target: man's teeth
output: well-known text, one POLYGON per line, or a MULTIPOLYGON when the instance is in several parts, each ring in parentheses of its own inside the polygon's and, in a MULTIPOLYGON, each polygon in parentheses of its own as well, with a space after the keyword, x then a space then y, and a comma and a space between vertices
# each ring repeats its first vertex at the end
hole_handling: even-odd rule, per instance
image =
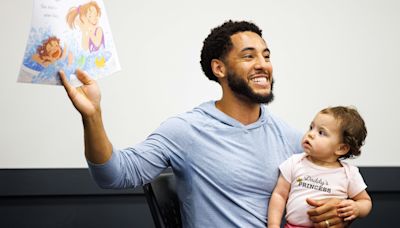
POLYGON ((257 78, 250 79, 254 82, 257 83, 267 82, 269 80, 265 77, 259 77, 257 78))

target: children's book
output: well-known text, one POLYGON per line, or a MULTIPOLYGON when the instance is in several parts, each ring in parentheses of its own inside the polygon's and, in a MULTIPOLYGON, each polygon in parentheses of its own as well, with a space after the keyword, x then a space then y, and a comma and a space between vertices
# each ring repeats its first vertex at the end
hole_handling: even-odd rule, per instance
POLYGON ((82 85, 76 77, 75 72, 78 67, 87 72, 92 78, 97 79, 111 74, 120 70, 120 66, 118 58, 104 5, 102 0, 34 0, 32 19, 31 26, 23 60, 17 82, 41 84, 62 85, 58 75, 58 71, 63 69, 70 83, 76 86, 82 85))

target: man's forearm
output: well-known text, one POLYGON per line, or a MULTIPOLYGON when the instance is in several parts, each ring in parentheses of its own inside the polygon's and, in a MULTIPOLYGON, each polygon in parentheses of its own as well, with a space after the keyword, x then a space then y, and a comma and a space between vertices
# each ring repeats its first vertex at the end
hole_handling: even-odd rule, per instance
POLYGON ((95 164, 102 164, 106 162, 110 159, 112 152, 112 145, 107 136, 104 128, 101 113, 99 113, 90 117, 83 117, 84 133, 85 155, 87 160, 95 164))

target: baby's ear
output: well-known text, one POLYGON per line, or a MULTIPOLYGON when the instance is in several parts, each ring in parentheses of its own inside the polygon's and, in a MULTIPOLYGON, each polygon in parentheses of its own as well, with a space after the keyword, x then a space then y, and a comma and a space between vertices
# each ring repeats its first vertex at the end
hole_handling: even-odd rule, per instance
POLYGON ((342 145, 341 143, 335 153, 337 156, 341 156, 345 155, 349 152, 350 148, 351 147, 347 144, 342 143, 342 145))

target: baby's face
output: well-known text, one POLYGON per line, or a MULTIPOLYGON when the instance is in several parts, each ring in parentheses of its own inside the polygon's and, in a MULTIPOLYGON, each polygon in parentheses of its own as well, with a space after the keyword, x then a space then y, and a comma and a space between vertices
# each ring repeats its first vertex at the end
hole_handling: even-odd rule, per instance
POLYGON ((318 113, 310 125, 310 129, 306 133, 303 138, 302 145, 306 153, 310 156, 318 160, 325 161, 331 160, 336 161, 338 157, 336 153, 340 147, 342 143, 341 144, 340 123, 332 115, 326 114, 318 113))

